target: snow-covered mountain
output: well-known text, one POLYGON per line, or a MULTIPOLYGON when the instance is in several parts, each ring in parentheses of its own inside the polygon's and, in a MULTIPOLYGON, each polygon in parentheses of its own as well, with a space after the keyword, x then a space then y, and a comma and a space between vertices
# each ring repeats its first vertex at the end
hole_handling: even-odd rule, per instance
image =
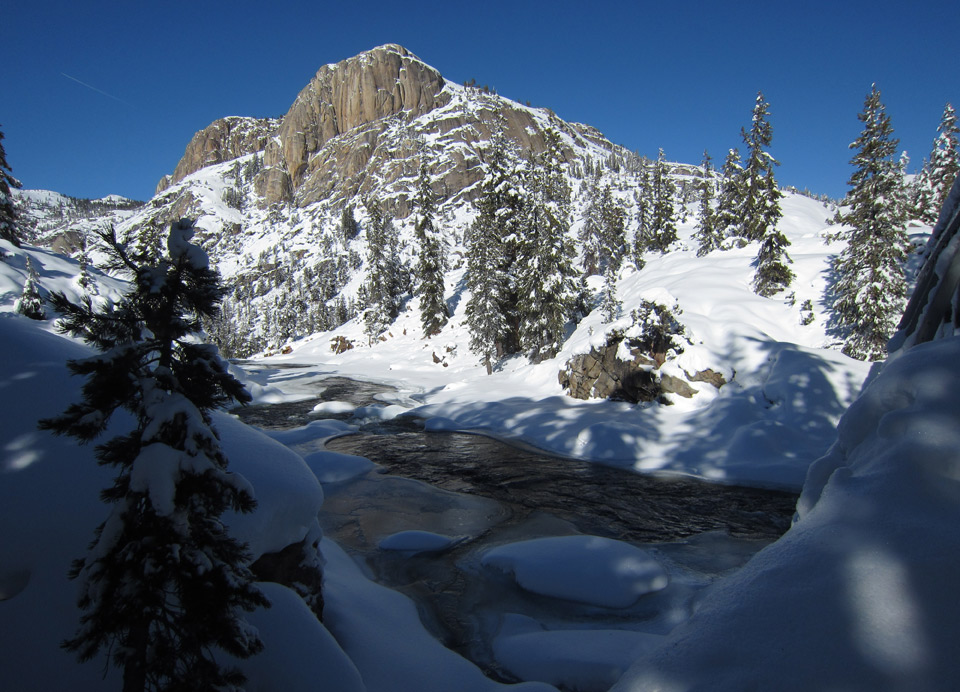
POLYGON ((80 238, 95 232, 98 228, 108 224, 118 225, 130 218, 144 203, 115 195, 93 200, 72 197, 48 190, 27 190, 13 189, 12 193, 15 201, 21 231, 25 241, 51 247, 57 251, 68 254, 77 249, 80 238))

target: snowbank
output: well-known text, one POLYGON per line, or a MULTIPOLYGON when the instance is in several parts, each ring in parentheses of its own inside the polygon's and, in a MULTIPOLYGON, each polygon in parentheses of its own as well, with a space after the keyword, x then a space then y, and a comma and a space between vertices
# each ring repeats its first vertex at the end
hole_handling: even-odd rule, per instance
MULTIPOLYGON (((37 419, 60 414, 69 404, 79 400, 83 379, 69 376, 65 361, 90 355, 88 348, 48 331, 50 325, 0 311, 0 421, 0 590, 0 670, 4 688, 21 692, 66 689, 81 691, 122 687, 116 670, 111 668, 104 679, 102 657, 83 665, 58 645, 75 632, 79 619, 76 585, 66 577, 72 560, 85 554, 95 528, 110 510, 99 499, 100 490, 112 484, 112 472, 97 465, 92 446, 78 446, 74 439, 37 431, 37 419)), ((252 484, 259 507, 250 515, 223 515, 236 536, 250 544, 254 557, 319 533, 316 517, 323 495, 319 483, 299 455, 223 413, 213 417, 233 472, 241 473, 252 484)), ((274 588, 269 595, 278 595, 278 610, 272 614, 254 614, 253 620, 264 627, 262 634, 269 653, 243 664, 251 677, 249 690, 315 690, 316 678, 307 674, 320 668, 343 681, 350 680, 349 661, 339 660, 328 635, 296 613, 299 606, 274 588), (281 677, 292 684, 277 687, 274 665, 298 666, 281 677), (291 654, 317 645, 315 664, 291 654), (281 625, 278 619, 290 616, 289 625, 281 625), (288 639, 296 630, 298 641, 288 639)), ((127 430, 135 424, 126 414, 117 413, 103 439, 127 430)), ((344 684, 343 690, 363 688, 344 684)))
POLYGON ((812 467, 799 507, 799 519, 784 537, 756 555, 743 569, 715 586, 690 620, 671 633, 662 647, 638 661, 614 688, 615 692, 737 691, 746 689, 807 690, 819 689, 913 691, 960 689, 956 652, 960 647, 960 621, 957 617, 957 579, 960 574, 960 440, 960 337, 920 345, 891 360, 841 419, 838 443, 812 467))

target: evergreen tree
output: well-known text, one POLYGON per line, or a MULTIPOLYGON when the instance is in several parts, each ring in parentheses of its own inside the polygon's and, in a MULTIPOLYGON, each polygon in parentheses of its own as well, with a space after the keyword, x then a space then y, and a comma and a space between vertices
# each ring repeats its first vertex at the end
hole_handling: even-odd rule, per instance
POLYGON ((903 267, 908 245, 904 224, 902 169, 895 156, 900 141, 893 137, 893 130, 880 98, 880 91, 874 85, 858 118, 865 125, 861 134, 849 147, 857 151, 850 162, 856 169, 848 182, 850 189, 844 202, 849 211, 837 213, 836 221, 850 226, 843 233, 848 245, 834 261, 833 325, 845 339, 843 351, 854 358, 876 360, 885 357, 887 340, 893 332, 904 306, 907 291, 903 267))
POLYGON ((780 164, 765 150, 770 146, 772 139, 772 128, 767 119, 769 105, 764 99, 762 92, 758 92, 755 106, 753 112, 751 129, 749 133, 744 129, 741 134, 748 149, 747 161, 741 175, 740 186, 741 201, 740 210, 740 223, 735 226, 738 235, 749 241, 763 240, 770 229, 775 227, 781 216, 779 202, 781 195, 774 179, 773 167, 780 164))
POLYGON ((955 112, 951 104, 947 103, 938 126, 938 135, 934 142, 929 160, 924 166, 914 183, 913 204, 917 217, 929 224, 936 223, 941 209, 960 169, 960 130, 955 112))
POLYGON ((98 291, 97 285, 91 276, 89 271, 90 259, 86 241, 85 239, 81 239, 78 261, 79 265, 78 285, 91 295, 96 295, 98 291))
POLYGON ((634 262, 638 270, 645 266, 644 255, 646 251, 648 240, 651 234, 652 224, 652 187, 650 179, 649 167, 645 164, 641 164, 638 176, 638 190, 635 194, 635 198, 637 225, 633 248, 634 262))
POLYGON ((408 283, 400 257, 398 235, 392 221, 382 211, 378 204, 371 202, 367 204, 370 219, 367 229, 367 259, 368 275, 364 288, 366 308, 364 312, 365 331, 372 342, 390 326, 400 313, 403 296, 406 292, 408 283))
POLYGON ((418 243, 418 259, 415 291, 420 303, 421 322, 426 338, 439 334, 448 319, 449 314, 444 297, 444 263, 442 239, 434 224, 435 202, 425 161, 422 158, 417 186, 417 192, 413 200, 413 207, 415 215, 415 232, 418 243))
POLYGON ((601 219, 600 176, 598 167, 598 174, 592 177, 586 191, 587 200, 585 205, 583 223, 579 235, 579 241, 583 255, 582 265, 586 276, 590 276, 601 273, 599 261, 601 238, 601 219))
POLYGON ((649 230, 644 239, 644 250, 665 253, 671 244, 677 240, 676 215, 674 204, 676 189, 667 169, 663 150, 659 149, 658 160, 654 163, 651 181, 651 213, 649 230))
POLYGON ((620 267, 626 247, 625 226, 625 212, 622 207, 613 197, 609 185, 600 186, 595 180, 590 192, 584 222, 580 235, 580 239, 584 255, 583 265, 585 275, 606 274, 611 267, 616 271, 620 267))
POLYGON ((11 170, 6 160, 6 156, 2 141, 5 135, 0 130, 0 239, 8 241, 19 248, 20 244, 20 233, 16 209, 12 195, 11 188, 21 188, 20 182, 12 176, 11 170))
POLYGON ((723 234, 717 223, 716 214, 712 205, 715 188, 714 172, 712 167, 711 158, 705 149, 702 162, 703 176, 700 183, 700 202, 698 212, 697 223, 694 238, 698 243, 697 257, 702 257, 720 247, 723 240, 723 234))
POLYGON ((721 172, 720 192, 717 202, 717 207, 714 221, 717 234, 722 238, 737 234, 737 228, 741 220, 742 191, 741 187, 743 172, 739 150, 734 148, 729 150, 721 172))
POLYGON ((345 205, 341 214, 340 231, 341 239, 345 244, 354 239, 359 233, 360 228, 355 218, 352 205, 345 205))
POLYGON ((604 318, 604 322, 609 323, 614 321, 622 316, 622 302, 617 298, 616 289, 618 274, 616 270, 609 269, 604 275, 604 282, 600 305, 604 318))
POLYGON ((471 295, 466 306, 467 325, 470 333, 470 349, 480 357, 489 374, 494 360, 515 351, 518 345, 517 296, 512 274, 518 241, 521 236, 522 200, 517 184, 519 174, 517 157, 504 133, 505 125, 501 121, 492 133, 487 169, 476 204, 477 215, 468 232, 466 281, 471 295))
POLYGON ((244 659, 263 647, 242 614, 268 602, 254 586, 246 547, 230 536, 220 517, 228 509, 247 513, 256 506, 245 480, 226 471, 227 463, 209 412, 234 401, 250 401, 242 385, 230 375, 214 347, 196 341, 202 318, 214 315, 222 295, 218 274, 209 268, 206 255, 189 241, 194 229, 187 219, 171 224, 165 256, 153 265, 146 265, 120 245, 112 228, 101 234, 115 261, 133 275, 133 289, 117 304, 95 311, 88 296, 76 306, 62 294, 54 294, 53 306, 64 315, 59 328, 96 346, 101 354, 67 363, 74 374, 87 376, 82 399, 58 417, 40 421, 40 427, 88 442, 102 434, 118 408, 131 412, 137 428, 97 446, 98 463, 118 469, 113 486, 104 490, 101 497, 113 507, 108 519, 98 527, 88 556, 76 561, 70 576, 81 579, 79 605, 83 612, 79 631, 62 645, 85 661, 104 651, 113 664, 123 669, 123 692, 183 690, 236 690, 245 678, 239 671, 221 666, 212 655, 215 648, 244 659))
POLYGON ((563 340, 565 326, 572 315, 577 293, 573 263, 573 251, 568 242, 570 194, 561 166, 562 154, 559 134, 551 127, 544 132, 545 149, 530 166, 530 187, 525 207, 524 230, 517 274, 519 302, 521 347, 534 363, 553 357, 559 352, 563 340))
POLYGON ((21 295, 16 302, 14 308, 16 312, 32 319, 37 320, 44 320, 46 317, 43 307, 43 299, 39 291, 39 278, 35 268, 29 256, 28 255, 26 262, 27 277, 21 295))
POLYGON ((626 249, 626 212, 621 204, 613 196, 609 185, 605 185, 600 196, 600 240, 598 257, 599 267, 605 275, 611 271, 615 273, 620 269, 626 249))
MULTIPOLYGON (((753 283, 754 289, 757 294, 764 297, 772 297, 790 285, 795 277, 794 273, 787 267, 791 262, 786 250, 790 243, 784 234, 774 225, 768 228, 761 242, 755 262, 756 268, 753 283)), ((775 184, 771 179, 770 184, 775 184)))

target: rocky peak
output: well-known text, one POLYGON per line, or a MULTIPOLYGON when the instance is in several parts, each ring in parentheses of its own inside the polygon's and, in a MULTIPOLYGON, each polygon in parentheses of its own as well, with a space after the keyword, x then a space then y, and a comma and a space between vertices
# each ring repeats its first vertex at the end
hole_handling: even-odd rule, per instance
POLYGON ((331 139, 360 127, 397 115, 410 120, 433 109, 443 102, 444 79, 438 72, 401 46, 387 44, 335 64, 323 66, 300 93, 283 119, 276 136, 267 145, 264 158, 265 170, 259 188, 267 202, 279 201, 290 195, 308 175, 310 158, 331 139))

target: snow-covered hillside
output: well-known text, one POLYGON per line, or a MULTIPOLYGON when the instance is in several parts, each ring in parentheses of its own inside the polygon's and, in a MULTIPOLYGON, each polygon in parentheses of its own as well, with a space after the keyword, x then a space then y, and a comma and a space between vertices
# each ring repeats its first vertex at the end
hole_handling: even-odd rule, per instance
MULTIPOLYGON (((607 331, 630 324, 628 320, 606 324, 598 306, 577 325, 556 358, 534 365, 519 356, 506 360, 490 377, 468 347, 462 267, 448 274, 448 304, 453 308, 450 323, 438 337, 423 339, 416 302, 412 300, 382 341, 370 342, 359 319, 291 343, 291 353, 270 352, 267 361, 309 363, 352 376, 392 382, 416 395, 429 427, 479 430, 526 441, 559 454, 642 470, 693 474, 714 480, 796 488, 802 484, 808 464, 830 446, 838 418, 858 392, 870 366, 839 353, 828 331, 829 306, 825 299, 831 260, 843 244, 827 238, 837 230, 825 221, 831 212, 820 202, 790 192, 784 197, 782 229, 791 241, 792 270, 797 274, 789 296, 762 299, 750 289, 754 245, 696 257, 692 217, 680 227, 678 249, 649 261, 643 270, 624 269, 617 288, 626 315, 645 299, 678 306, 690 342, 682 354, 662 367, 680 376, 709 368, 723 374, 728 383, 719 388, 704 382, 690 384, 697 392, 691 399, 667 394, 670 405, 575 400, 565 395, 557 376, 569 358, 604 342, 607 331), (336 355, 331 344, 341 336, 354 347, 336 355)), ((930 227, 911 226, 915 242, 924 242, 930 227)))
POLYGON ((120 224, 131 217, 143 203, 114 195, 94 200, 74 198, 47 190, 24 190, 14 189, 12 192, 19 217, 21 233, 27 241, 54 247, 63 252, 75 250, 78 238, 93 233, 105 224, 120 224))

